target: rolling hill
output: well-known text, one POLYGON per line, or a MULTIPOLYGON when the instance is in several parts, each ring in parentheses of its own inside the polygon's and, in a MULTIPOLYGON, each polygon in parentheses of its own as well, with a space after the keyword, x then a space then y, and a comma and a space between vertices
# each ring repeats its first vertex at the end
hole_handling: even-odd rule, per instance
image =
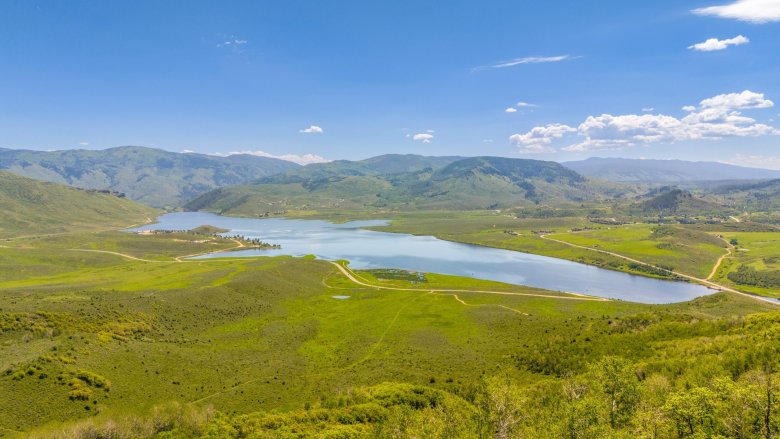
POLYGON ((377 169, 372 167, 375 163, 384 161, 380 157, 358 162, 335 162, 320 166, 308 166, 300 170, 261 179, 254 184, 219 189, 203 195, 184 206, 192 210, 207 210, 233 214, 252 215, 292 210, 371 209, 381 208, 407 210, 416 209, 480 209, 522 206, 544 203, 576 203, 599 198, 604 192, 603 184, 589 181, 581 175, 554 162, 494 157, 450 158, 435 161, 431 158, 415 158, 414 163, 403 165, 408 169, 417 169, 410 172, 387 173, 387 168, 377 169), (441 164, 450 160, 448 164, 435 168, 431 164, 441 164))
POLYGON ((108 189, 124 193, 129 198, 155 207, 178 206, 188 200, 218 187, 241 184, 253 181, 261 177, 301 167, 291 162, 270 158, 247 155, 237 155, 222 157, 188 153, 184 154, 149 148, 128 146, 101 150, 72 150, 54 151, 0 150, 0 168, 19 175, 87 189, 108 189))
POLYGON ((696 196, 689 192, 676 188, 670 188, 666 187, 661 189, 651 197, 633 205, 629 209, 633 214, 648 215, 692 215, 690 216, 722 214, 728 209, 710 201, 696 196))
POLYGON ((156 210, 110 193, 79 189, 48 182, 43 182, 0 171, 0 236, 29 235, 70 231, 93 230, 98 228, 123 227, 146 221, 148 217, 155 214, 156 210))
POLYGON ((586 160, 566 162, 561 164, 585 176, 616 182, 643 182, 666 183, 693 181, 739 180, 754 180, 780 178, 780 171, 744 167, 714 162, 698 162, 678 160, 655 160, 612 158, 590 158, 586 160))

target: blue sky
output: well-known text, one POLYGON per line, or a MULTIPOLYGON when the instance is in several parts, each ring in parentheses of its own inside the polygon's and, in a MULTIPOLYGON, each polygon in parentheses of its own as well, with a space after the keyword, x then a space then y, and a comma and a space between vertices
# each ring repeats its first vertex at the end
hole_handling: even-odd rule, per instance
POLYGON ((718 160, 780 169, 780 74, 780 0, 735 0, 626 2, 515 1, 405 1, 381 2, 349 1, 132 1, 8 1, 0 2, 0 147, 38 149, 95 148, 134 145, 209 153, 252 151, 299 160, 358 159, 389 152, 434 155, 494 155, 563 161, 600 156, 718 160))

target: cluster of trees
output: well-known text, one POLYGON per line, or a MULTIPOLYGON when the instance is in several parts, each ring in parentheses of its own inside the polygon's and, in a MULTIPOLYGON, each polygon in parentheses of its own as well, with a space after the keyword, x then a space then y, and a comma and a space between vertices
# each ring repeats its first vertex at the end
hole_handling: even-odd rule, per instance
POLYGON ((765 288, 775 288, 780 287, 780 270, 757 270, 751 267, 742 264, 736 271, 730 272, 727 276, 731 281, 738 284, 755 286, 765 288))

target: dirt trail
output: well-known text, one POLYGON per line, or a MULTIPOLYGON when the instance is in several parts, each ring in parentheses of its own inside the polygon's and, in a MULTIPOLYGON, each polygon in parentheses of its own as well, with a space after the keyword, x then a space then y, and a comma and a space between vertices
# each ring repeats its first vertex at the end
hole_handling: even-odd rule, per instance
POLYGON ((733 254, 733 250, 734 246, 728 241, 720 236, 717 237, 725 242, 726 246, 727 253, 721 256, 716 262, 711 272, 707 278, 708 281, 712 279, 716 274, 722 263, 725 258, 729 257, 733 254))
POLYGON ((565 300, 594 301, 609 301, 609 299, 599 297, 581 296, 583 295, 571 296, 563 296, 527 293, 523 293, 481 290, 449 289, 421 289, 393 287, 374 285, 364 282, 356 278, 355 274, 341 264, 334 262, 330 262, 335 266, 352 282, 362 286, 378 289, 400 291, 414 291, 436 293, 471 293, 490 294, 516 296, 537 297, 565 300))

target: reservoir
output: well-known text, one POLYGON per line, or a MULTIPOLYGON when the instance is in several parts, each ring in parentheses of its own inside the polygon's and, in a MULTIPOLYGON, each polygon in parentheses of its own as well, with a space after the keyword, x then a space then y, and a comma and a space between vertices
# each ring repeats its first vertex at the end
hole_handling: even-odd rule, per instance
POLYGON ((367 230, 363 228, 386 225, 384 220, 355 221, 337 225, 326 221, 276 218, 261 219, 228 217, 202 212, 181 212, 162 215, 157 223, 136 228, 131 231, 156 230, 187 230, 206 224, 230 230, 223 235, 239 235, 273 244, 281 245, 281 249, 252 249, 208 254, 197 258, 276 256, 283 255, 298 256, 311 255, 328 260, 348 260, 352 269, 390 268, 455 275, 548 289, 644 303, 669 303, 685 301, 715 292, 705 286, 684 282, 655 279, 600 268, 561 259, 513 251, 445 241, 429 236, 418 236, 367 230))

